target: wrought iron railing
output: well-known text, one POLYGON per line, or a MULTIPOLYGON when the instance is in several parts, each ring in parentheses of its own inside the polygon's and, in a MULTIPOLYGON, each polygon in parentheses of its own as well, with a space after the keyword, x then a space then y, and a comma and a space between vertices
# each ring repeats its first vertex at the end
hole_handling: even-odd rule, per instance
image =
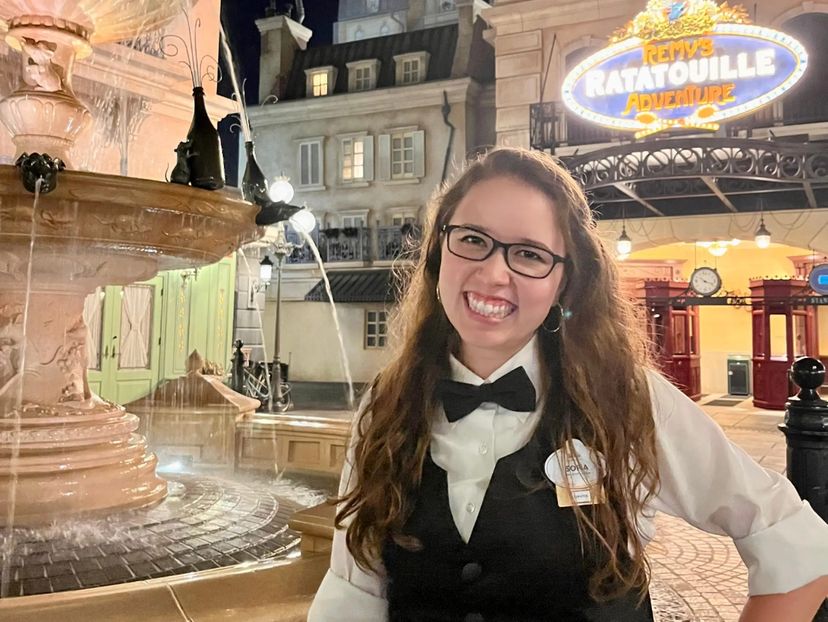
POLYGON ((573 114, 566 112, 562 102, 543 102, 530 105, 530 144, 533 149, 554 151, 556 147, 564 145, 581 145, 613 142, 618 136, 613 131, 581 119, 573 114))
POLYGON ((380 226, 377 230, 377 260, 392 260, 396 259, 403 253, 411 250, 421 237, 421 230, 415 225, 406 224, 401 226, 380 226))
POLYGON ((325 261, 332 262, 370 261, 370 229, 366 227, 344 228, 333 228, 322 231, 321 246, 325 248, 325 261))
MULTIPOLYGON (((295 264, 316 263, 315 257, 310 247, 301 235, 288 225, 285 228, 285 237, 287 241, 295 245, 291 255, 285 259, 288 264, 295 264)), ((322 260, 326 262, 326 248, 319 245, 320 236, 319 229, 315 228, 311 233, 310 236, 319 249, 322 260)))
POLYGON ((165 58, 163 51, 162 37, 165 35, 162 29, 156 31, 142 34, 130 39, 119 41, 119 44, 133 49, 140 52, 159 58, 165 58))

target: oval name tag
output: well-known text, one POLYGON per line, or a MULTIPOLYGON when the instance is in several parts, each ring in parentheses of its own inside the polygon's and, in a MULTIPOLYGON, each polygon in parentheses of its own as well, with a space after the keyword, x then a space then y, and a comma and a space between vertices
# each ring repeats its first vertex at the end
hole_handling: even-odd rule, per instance
POLYGON ((591 450, 578 439, 572 439, 573 454, 562 449, 553 452, 546 460, 544 466, 544 471, 547 477, 558 487, 573 488, 585 488, 598 484, 599 472, 598 464, 603 467, 603 459, 598 453, 591 450))

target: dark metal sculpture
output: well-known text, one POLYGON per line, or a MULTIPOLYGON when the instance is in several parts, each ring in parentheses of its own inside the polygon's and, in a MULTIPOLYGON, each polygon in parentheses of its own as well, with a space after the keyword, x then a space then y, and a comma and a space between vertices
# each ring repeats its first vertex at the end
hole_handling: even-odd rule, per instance
POLYGON ((179 143, 175 150, 177 157, 177 163, 170 175, 169 182, 186 185, 190 183, 191 171, 189 163, 189 159, 192 154, 192 141, 186 140, 179 143))
POLYGON ((42 180, 39 191, 43 194, 49 193, 57 187, 57 174, 65 169, 65 165, 63 161, 45 154, 34 153, 30 154, 24 153, 16 160, 16 166, 20 169, 22 181, 25 189, 32 193, 36 192, 38 180, 42 180))
POLYGON ((279 222, 289 220, 294 214, 304 208, 292 205, 282 202, 274 202, 268 199, 260 203, 256 202, 262 207, 259 213, 256 217, 256 224, 259 226, 267 226, 275 224, 279 222))
POLYGON ((259 205, 263 205, 270 201, 268 194, 268 185, 265 177, 255 157, 254 149, 254 145, 252 141, 246 141, 245 146, 247 161, 242 181, 242 193, 245 200, 255 203, 259 205))

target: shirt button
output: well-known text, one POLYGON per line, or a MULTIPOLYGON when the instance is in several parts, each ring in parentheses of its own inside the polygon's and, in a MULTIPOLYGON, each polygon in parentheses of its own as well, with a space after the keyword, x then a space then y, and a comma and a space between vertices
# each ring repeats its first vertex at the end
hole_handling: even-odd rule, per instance
POLYGON ((475 504, 471 503, 468 503, 466 506, 466 511, 469 513, 474 513, 474 512, 476 508, 475 504))
POLYGON ((479 578, 482 573, 482 566, 476 562, 471 562, 464 565, 461 571, 461 580, 465 583, 469 583, 479 578))
POLYGON ((485 455, 488 453, 489 449, 487 443, 483 442, 479 444, 479 452, 481 455, 485 455))

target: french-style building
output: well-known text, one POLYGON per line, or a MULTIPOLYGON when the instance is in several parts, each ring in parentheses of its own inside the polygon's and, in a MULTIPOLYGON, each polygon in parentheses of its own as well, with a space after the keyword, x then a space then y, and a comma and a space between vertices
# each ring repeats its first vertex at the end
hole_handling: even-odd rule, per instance
MULTIPOLYGON (((433 193, 470 151, 495 143, 493 49, 482 37, 486 26, 479 13, 489 5, 479 0, 346 0, 340 3, 339 20, 334 26, 335 44, 322 47, 307 47, 312 32, 284 14, 257 20, 262 39, 260 105, 249 110, 258 161, 268 176, 287 175, 295 189, 294 205, 306 203, 319 221, 313 234, 330 279, 354 380, 363 383, 372 377, 386 354, 388 305, 394 300, 388 282, 406 236, 417 234, 423 208, 433 193)), ((308 247, 298 247, 287 260, 283 271, 281 317, 282 333, 281 359, 289 362, 292 381, 339 384, 343 379, 336 333, 320 272, 308 247)), ((248 344, 257 344, 258 322, 255 310, 242 308, 255 303, 257 260, 250 260, 252 275, 241 261, 236 334, 248 344)), ((264 319, 266 358, 272 358, 276 302, 275 287, 268 287, 264 319)), ((288 240, 298 243, 300 238, 288 228, 288 240)), ((261 359, 265 354, 256 347, 251 355, 261 359)))

